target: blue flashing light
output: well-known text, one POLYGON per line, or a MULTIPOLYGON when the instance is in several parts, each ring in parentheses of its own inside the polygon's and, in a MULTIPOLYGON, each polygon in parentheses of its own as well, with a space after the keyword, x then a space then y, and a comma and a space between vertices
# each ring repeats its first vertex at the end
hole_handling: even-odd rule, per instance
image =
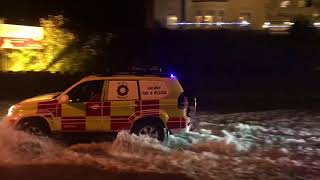
POLYGON ((172 72, 170 75, 170 78, 176 78, 176 77, 172 72))

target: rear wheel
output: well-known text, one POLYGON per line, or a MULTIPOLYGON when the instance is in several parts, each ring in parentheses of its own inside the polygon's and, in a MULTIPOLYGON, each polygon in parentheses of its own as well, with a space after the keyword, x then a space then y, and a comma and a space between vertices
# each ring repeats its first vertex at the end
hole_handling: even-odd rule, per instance
POLYGON ((140 121, 142 122, 137 122, 133 129, 133 133, 139 136, 141 135, 148 136, 152 138, 158 139, 160 141, 164 141, 165 137, 165 133, 164 126, 156 121, 140 121))

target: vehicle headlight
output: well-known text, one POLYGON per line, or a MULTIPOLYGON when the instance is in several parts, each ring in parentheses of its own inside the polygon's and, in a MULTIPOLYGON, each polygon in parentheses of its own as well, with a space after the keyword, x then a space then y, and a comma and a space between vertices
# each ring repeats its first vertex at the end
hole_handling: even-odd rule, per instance
POLYGON ((15 108, 15 106, 13 105, 9 108, 8 113, 8 114, 6 115, 11 116, 15 108))

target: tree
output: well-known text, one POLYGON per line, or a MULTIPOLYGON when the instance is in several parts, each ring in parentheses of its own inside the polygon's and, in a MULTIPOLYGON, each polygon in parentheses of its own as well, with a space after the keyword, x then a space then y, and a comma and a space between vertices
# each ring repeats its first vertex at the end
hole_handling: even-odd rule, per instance
POLYGON ((64 22, 64 17, 60 15, 58 16, 49 16, 48 18, 44 18, 40 19, 40 24, 44 31, 44 38, 42 42, 43 49, 39 50, 23 49, 19 50, 15 50, 7 55, 11 63, 9 70, 14 71, 35 71, 66 72, 72 72, 84 70, 85 61, 95 54, 95 51, 92 47, 97 39, 91 39, 87 42, 81 44, 74 34, 70 32, 63 28, 64 22))

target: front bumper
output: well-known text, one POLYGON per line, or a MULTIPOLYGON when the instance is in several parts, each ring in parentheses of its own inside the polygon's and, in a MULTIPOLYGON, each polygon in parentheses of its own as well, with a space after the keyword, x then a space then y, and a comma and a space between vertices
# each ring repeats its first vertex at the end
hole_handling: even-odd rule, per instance
POLYGON ((19 119, 18 117, 14 116, 5 116, 2 121, 1 123, 9 127, 15 127, 19 119))

